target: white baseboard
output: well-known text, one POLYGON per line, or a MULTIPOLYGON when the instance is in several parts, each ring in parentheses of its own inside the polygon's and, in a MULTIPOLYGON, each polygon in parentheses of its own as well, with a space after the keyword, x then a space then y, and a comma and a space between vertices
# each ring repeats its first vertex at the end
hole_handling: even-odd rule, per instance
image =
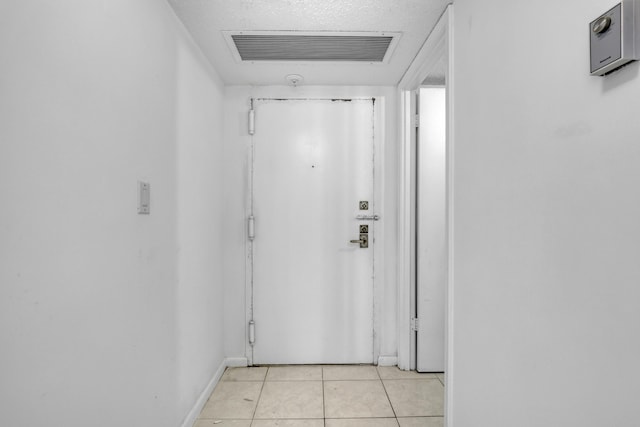
POLYGON ((245 357, 236 357, 234 358, 227 358, 225 359, 225 363, 227 367, 247 367, 248 365, 248 359, 245 357))
POLYGON ((181 425, 181 427, 193 427, 198 417, 215 387, 219 382, 227 367, 244 367, 248 366, 248 359, 240 357, 238 358, 225 358, 214 374, 212 378, 203 391, 197 400, 195 404, 181 425))
POLYGON ((224 373, 226 366, 226 360, 223 360, 221 364, 197 400, 195 404, 181 425, 181 427, 192 427, 195 423, 205 404, 224 373))
POLYGON ((192 427, 195 423, 199 415, 214 389, 224 374, 224 370, 230 367, 243 367, 248 365, 246 357, 228 357, 223 360, 211 379, 198 398, 195 404, 183 422, 181 427, 192 427))
POLYGON ((378 361, 378 366, 397 366, 398 362, 398 357, 396 356, 379 356, 378 361))

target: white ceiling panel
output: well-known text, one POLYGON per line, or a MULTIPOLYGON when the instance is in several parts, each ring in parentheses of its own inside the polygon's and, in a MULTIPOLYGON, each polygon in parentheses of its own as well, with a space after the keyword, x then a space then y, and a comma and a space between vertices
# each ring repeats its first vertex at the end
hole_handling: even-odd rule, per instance
POLYGON ((401 78, 429 34, 450 0, 168 0, 196 42, 227 84, 248 84, 257 85, 286 84, 285 77, 290 74, 303 75, 305 85, 395 85, 401 78), (259 34, 320 35, 334 36, 347 35, 364 37, 385 34, 395 37, 388 47, 383 39, 360 40, 362 48, 358 48, 355 39, 343 40, 336 38, 331 40, 291 39, 284 41, 292 43, 289 49, 267 44, 257 44, 245 37, 247 51, 256 60, 240 60, 239 53, 230 38, 231 34, 249 34, 253 32, 259 34), (388 55, 378 62, 381 48, 388 55))

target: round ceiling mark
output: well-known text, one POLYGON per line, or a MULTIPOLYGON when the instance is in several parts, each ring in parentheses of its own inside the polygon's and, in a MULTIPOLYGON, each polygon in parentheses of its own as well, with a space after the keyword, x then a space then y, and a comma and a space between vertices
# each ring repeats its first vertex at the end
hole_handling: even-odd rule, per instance
POLYGON ((300 84, 301 84, 304 79, 303 76, 296 74, 290 74, 285 77, 285 79, 289 85, 295 87, 300 84))

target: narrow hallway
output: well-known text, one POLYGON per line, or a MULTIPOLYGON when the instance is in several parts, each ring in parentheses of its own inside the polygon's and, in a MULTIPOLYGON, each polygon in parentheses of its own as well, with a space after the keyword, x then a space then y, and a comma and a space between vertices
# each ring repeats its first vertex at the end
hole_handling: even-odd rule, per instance
POLYGON ((327 365, 321 366, 299 365, 243 368, 228 368, 203 409, 194 427, 232 426, 247 427, 289 426, 294 427, 418 427, 443 427, 444 374, 421 374, 414 372, 401 371, 395 367, 379 367, 368 365, 327 365))

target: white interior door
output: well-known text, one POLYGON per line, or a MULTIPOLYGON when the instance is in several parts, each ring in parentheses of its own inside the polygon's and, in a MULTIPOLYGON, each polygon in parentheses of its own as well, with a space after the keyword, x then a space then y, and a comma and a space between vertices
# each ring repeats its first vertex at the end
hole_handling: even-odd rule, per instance
POLYGON ((327 100, 257 100, 255 107, 255 133, 253 137, 253 214, 255 218, 255 237, 253 245, 253 319, 255 323, 254 364, 359 363, 371 363, 373 359, 373 259, 374 221, 356 219, 357 215, 372 215, 374 211, 374 102, 370 99, 349 101, 327 100), (367 225, 368 249, 349 241, 360 239, 360 228, 367 225), (361 210, 360 202, 366 202, 369 208, 361 210))
POLYGON ((418 323, 416 368, 420 372, 443 372, 445 367, 445 316, 447 277, 447 222, 446 141, 446 96, 444 87, 420 88, 419 101, 419 131, 416 145, 417 159, 417 215, 416 219, 417 237, 417 285, 416 294, 418 323))

